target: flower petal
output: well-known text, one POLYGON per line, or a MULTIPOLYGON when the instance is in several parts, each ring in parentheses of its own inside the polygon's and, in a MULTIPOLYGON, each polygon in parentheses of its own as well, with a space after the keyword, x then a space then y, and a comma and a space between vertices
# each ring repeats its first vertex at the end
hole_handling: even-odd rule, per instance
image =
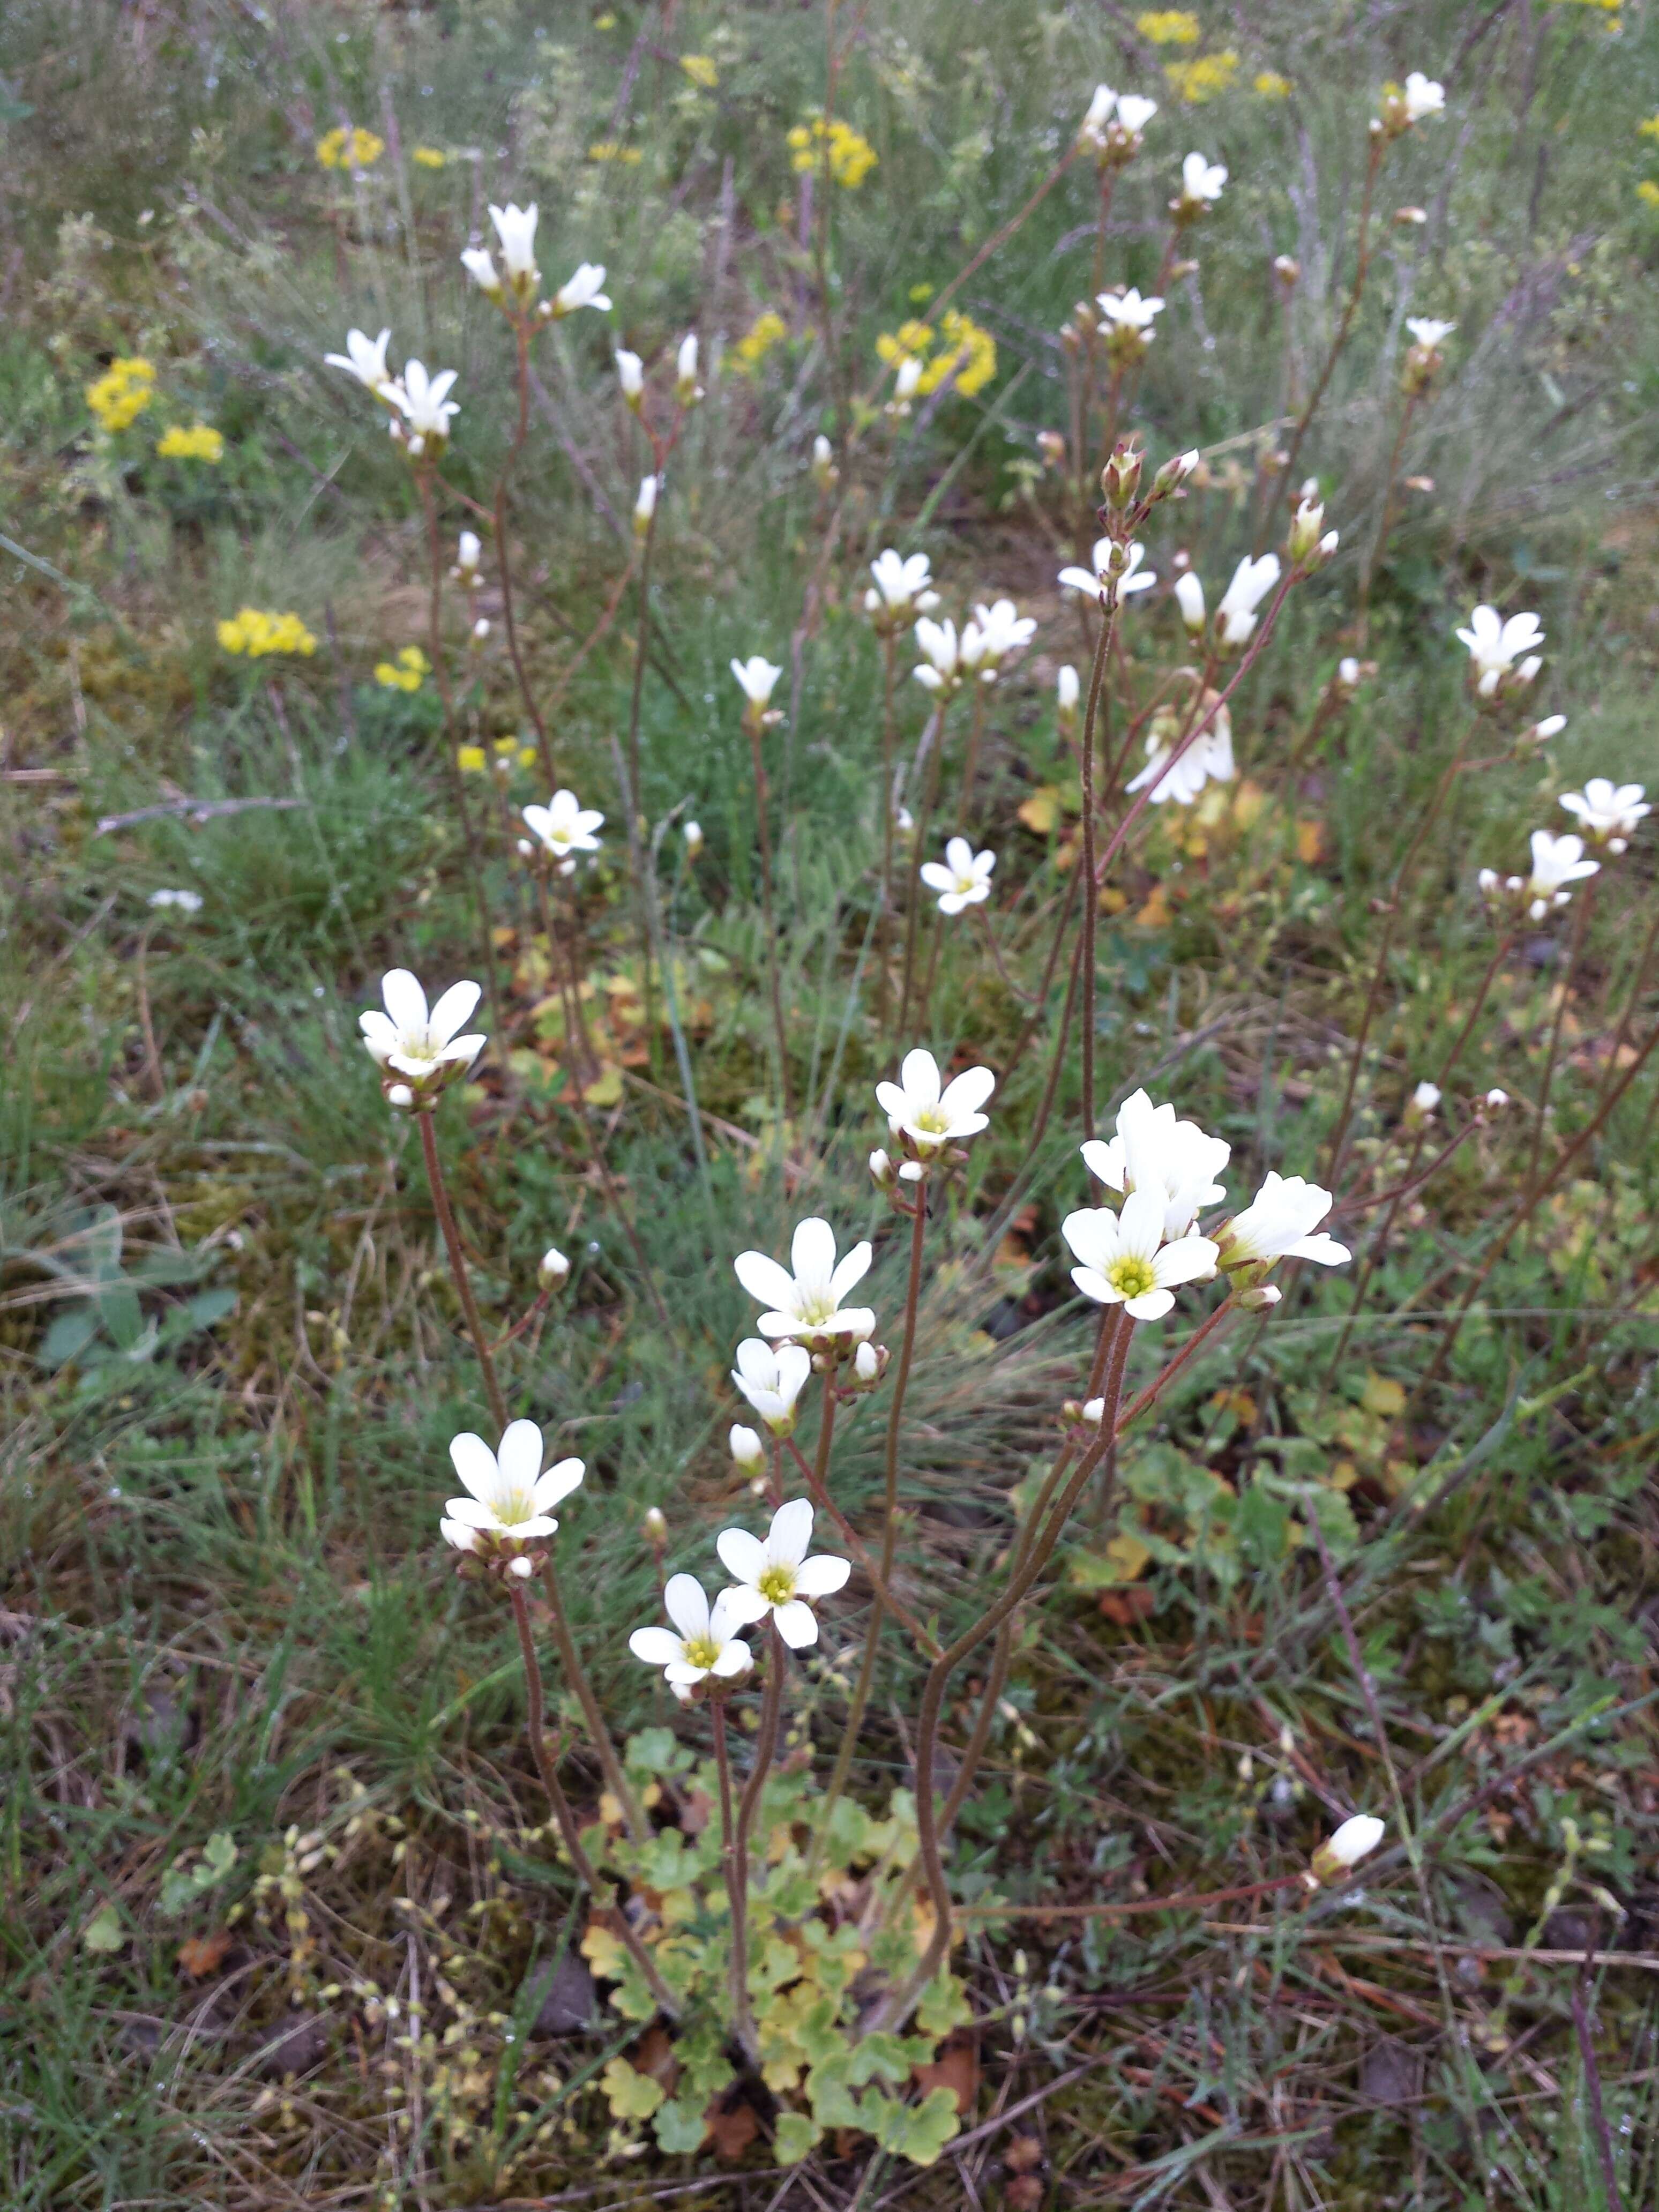
POLYGON ((976 1115, 996 1088, 996 1077, 989 1068, 975 1067, 959 1073, 945 1088, 939 1102, 943 1110, 954 1119, 976 1115))
POLYGON ((1297 1240, 1286 1248, 1287 1255, 1307 1259, 1322 1265, 1346 1264, 1352 1256, 1347 1248, 1343 1247, 1327 1233, 1321 1233, 1297 1240))
POLYGON ((496 1456, 482 1437, 465 1431, 452 1439, 449 1449, 452 1463, 459 1480, 474 1498, 488 1504, 498 1496, 501 1486, 496 1456))
POLYGON ((678 1657, 664 1668, 665 1678, 669 1685, 682 1687, 691 1687, 703 1680, 708 1670, 695 1665, 682 1657, 678 1657))
POLYGON ((801 1650, 816 1644, 818 1638, 818 1624, 811 1607, 798 1600, 793 1600, 775 1610, 773 1617, 783 1642, 792 1649, 801 1650))
POLYGON ((1095 1302, 1104 1304, 1115 1304, 1122 1302, 1122 1293, 1109 1283, 1104 1277, 1091 1268, 1080 1267, 1072 1269, 1072 1279, 1080 1293, 1095 1302))
POLYGON ((1156 1287, 1126 1302, 1126 1311, 1137 1321, 1152 1321, 1162 1318, 1175 1304, 1172 1292, 1162 1287, 1156 1287))
POLYGON ((907 1054, 902 1065, 901 1080, 903 1090, 914 1106, 939 1103, 940 1094, 940 1076, 938 1065, 932 1053, 918 1047, 907 1054))
POLYGON ((820 1553, 804 1559, 797 1569, 796 1589, 799 1596, 808 1599, 832 1595, 845 1587, 851 1575, 851 1563, 844 1558, 820 1553))
POLYGON ((1119 1218, 1119 1249, 1127 1255, 1151 1262, 1162 1243, 1165 1200, 1161 1185, 1136 1189, 1126 1198, 1119 1218))
POLYGON ((732 1527, 721 1531, 716 1540, 717 1553, 729 1573, 740 1583, 750 1585, 757 1583, 767 1564, 766 1549, 759 1539, 747 1530, 732 1527))
POLYGON ((810 1545, 814 1517, 813 1505, 804 1498, 790 1500, 775 1511, 764 1547, 768 1561, 795 1567, 805 1558, 810 1545))
POLYGON ((868 1241, 861 1241, 849 1250, 830 1276, 829 1286, 830 1293, 838 1307, 846 1296, 866 1275, 872 1263, 872 1248, 868 1241))
POLYGON ((386 972, 382 981, 382 994, 386 1011, 393 1023, 404 1031, 425 1028, 428 1018, 426 995, 416 977, 409 970, 398 969, 386 972))
POLYGON ((1125 1172, 1121 1144, 1118 1140, 1104 1141, 1092 1139, 1080 1146, 1081 1155, 1091 1172, 1109 1188, 1119 1191, 1123 1190, 1125 1172))
POLYGON ((1162 1248, 1152 1259, 1158 1284, 1165 1287, 1209 1278, 1213 1273, 1219 1247, 1212 1240, 1202 1236, 1187 1236, 1162 1248))
POLYGON ((585 1476, 585 1462, 579 1458, 568 1457, 556 1463, 542 1474, 533 1489, 532 1502, 538 1513, 550 1509, 580 1486, 585 1476))
POLYGON ((747 1582, 722 1590, 717 1600, 714 1619, 719 1625, 720 1634, 718 1640, 725 1641, 736 1628, 750 1625, 765 1618, 771 1610, 771 1601, 747 1582))
POLYGON ((796 1283, 804 1290, 828 1290, 836 1268, 836 1238, 830 1223, 817 1217, 809 1217, 797 1224, 792 1241, 791 1260, 796 1283))
POLYGON ((540 1427, 528 1419, 512 1421, 503 1434, 495 1455, 504 1486, 514 1489, 532 1491, 542 1470, 543 1441, 540 1427))
POLYGON ((428 1025, 434 1039, 441 1044, 447 1042, 461 1030, 477 1006, 482 995, 481 988, 476 981, 462 981, 452 986, 443 993, 428 1016, 428 1025))
POLYGON ((688 1640, 706 1636, 709 1626, 709 1605, 705 1591, 696 1577, 687 1573, 678 1573, 670 1578, 664 1591, 665 1609, 682 1637, 688 1640))
MULTIPOLYGON (((747 1251, 738 1255, 733 1261, 734 1271, 742 1286, 760 1303, 793 1311, 796 1302, 795 1279, 775 1260, 757 1251, 747 1251)), ((765 1321, 759 1325, 765 1330, 765 1321)))
POLYGON ((447 1501, 446 1510, 452 1521, 472 1529, 494 1530, 501 1527, 495 1510, 488 1501, 471 1497, 447 1501))
POLYGON ((728 1679, 747 1673, 754 1664, 750 1645, 743 1638, 734 1638, 724 1644, 711 1671, 717 1678, 728 1679))

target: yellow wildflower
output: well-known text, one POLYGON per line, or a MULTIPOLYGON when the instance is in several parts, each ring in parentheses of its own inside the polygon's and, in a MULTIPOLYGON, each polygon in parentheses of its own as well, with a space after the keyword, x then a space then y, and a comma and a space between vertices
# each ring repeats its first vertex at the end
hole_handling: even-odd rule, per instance
POLYGON ((704 89, 714 89, 719 83, 717 66, 710 57, 701 54, 688 54, 680 57, 680 68, 691 82, 704 89))
POLYGON ((417 145, 412 149, 411 159, 417 166, 432 170, 441 169, 447 165, 447 156, 442 149, 427 145, 417 145))
POLYGON ((613 140, 596 142, 589 147, 587 158, 593 162, 617 161, 626 166, 637 166, 643 159, 641 149, 624 146, 613 140))
POLYGON ((1643 179, 1636 187, 1637 196, 1648 207, 1659 208, 1659 184, 1651 179, 1643 179))
POLYGON ((222 459, 224 440, 218 430, 198 421, 191 426, 173 425, 167 428, 156 445, 157 457, 197 459, 216 464, 222 459))
POLYGON ((1165 64, 1165 76, 1173 90, 1186 104, 1201 105, 1230 88, 1240 65, 1237 52, 1228 48, 1186 62, 1165 64))
POLYGON ((874 148, 858 131, 840 118, 827 121, 819 114, 806 123, 792 127, 786 136, 794 171, 805 173, 826 166, 830 177, 845 189, 856 189, 879 161, 874 148))
POLYGON ((464 744, 457 749, 457 763, 462 774, 481 774, 492 766, 497 776, 508 777, 514 770, 535 766, 538 757, 535 748, 512 736, 494 739, 488 752, 481 744, 464 744))
POLYGON ((945 312, 937 331, 933 325, 913 319, 902 323, 896 333, 881 333, 875 343, 878 357, 890 367, 914 358, 925 365, 915 391, 925 398, 953 378, 956 391, 971 398, 993 380, 998 368, 994 337, 957 309, 945 312))
POLYGON ((424 678, 430 671, 430 663, 420 647, 411 645, 399 650, 396 661, 384 660, 376 665, 374 672, 376 681, 385 688, 399 690, 411 694, 420 690, 424 678))
POLYGON ((614 12, 607 10, 594 18, 593 26, 596 30, 605 31, 616 27, 618 20, 614 12))
POLYGON ((474 744, 464 744, 458 748, 456 757, 458 767, 462 774, 481 774, 487 765, 483 747, 474 744))
POLYGON ((1638 135, 1648 137, 1659 138, 1659 112, 1641 121, 1638 127, 1638 135))
POLYGON ((907 295, 908 301, 914 305, 924 305, 933 297, 937 287, 930 283, 924 282, 911 285, 907 295))
POLYGON ((85 398, 104 431, 113 433, 125 429, 152 403, 155 371, 152 364, 142 356, 114 358, 106 374, 85 388, 85 398))
POLYGON ((769 309, 762 312, 750 329, 732 348, 734 366, 745 374, 752 371, 774 346, 787 336, 787 326, 783 318, 775 311, 769 309))
POLYGON ((1192 46, 1197 42, 1201 32, 1197 17, 1189 11, 1168 9, 1145 13, 1137 18, 1137 28, 1154 45, 1192 46))
POLYGON ((361 126, 350 128, 339 126, 326 134, 316 143, 315 154, 319 164, 327 169, 343 168, 355 171, 365 170, 376 162, 385 149, 385 140, 361 126))
POLYGON ((271 654, 295 653, 307 657, 315 652, 316 640, 295 612, 276 613, 244 606, 234 617, 219 622, 216 629, 219 644, 227 653, 254 659, 271 654))
POLYGON ((1291 81, 1276 70, 1267 70, 1258 73, 1253 82, 1253 88, 1258 95, 1267 99, 1281 100, 1288 98, 1293 88, 1291 81))

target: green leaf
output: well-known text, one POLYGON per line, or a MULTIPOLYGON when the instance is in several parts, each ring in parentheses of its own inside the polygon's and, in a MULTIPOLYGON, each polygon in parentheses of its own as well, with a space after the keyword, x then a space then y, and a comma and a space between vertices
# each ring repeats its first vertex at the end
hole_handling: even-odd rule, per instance
POLYGON ((942 2087, 933 2090, 919 2105, 897 2105, 885 2119, 876 2138, 882 2147, 920 2166, 929 2166, 937 2161, 945 2146, 959 2133, 960 2123, 954 2091, 942 2087))
POLYGON ((110 1954, 120 1951, 126 1940, 118 1909, 112 1901, 106 1901, 82 1931, 81 1942, 85 1950, 94 1954, 110 1954))
POLYGON ((629 1771, 649 1781, 665 1771, 674 1771, 685 1762, 672 1730, 665 1727, 653 1727, 641 1731, 628 1740, 624 1751, 624 1765, 629 1771))
POLYGON ((99 1319, 96 1308, 88 1302, 77 1304, 58 1315, 43 1334, 36 1355, 41 1365, 55 1370, 79 1358, 98 1334, 99 1319))
POLYGON ((665 2154, 676 2155, 693 2154, 700 2148, 706 2132, 705 2111, 707 2100, 678 2099, 664 2103, 655 2114, 652 2125, 658 2144, 665 2154))
POLYGON ((773 2150, 775 2161, 779 2166, 790 2166, 803 2160, 822 2139, 823 2130, 806 2115, 787 2111, 777 2118, 773 2150))
POLYGON ((235 1311, 238 1302, 238 1292, 227 1286, 203 1291, 188 1300, 184 1310, 194 1328, 204 1330, 210 1328, 235 1311))
POLYGON ((666 2094, 662 2083, 648 2074, 641 2073, 623 2057, 612 2059, 604 2070, 600 2083, 613 2117, 618 2119, 649 2119, 665 2102, 666 2094))
POLYGON ((927 1987, 916 2008, 916 2026, 936 2044, 972 2017, 971 2007, 962 1981, 945 1967, 927 1987))

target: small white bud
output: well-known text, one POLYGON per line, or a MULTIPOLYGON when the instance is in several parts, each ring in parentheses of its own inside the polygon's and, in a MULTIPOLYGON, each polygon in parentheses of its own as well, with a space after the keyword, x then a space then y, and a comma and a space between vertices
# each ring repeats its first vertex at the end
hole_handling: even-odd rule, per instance
POLYGON ((534 1562, 529 1557, 520 1556, 511 1560, 508 1565, 508 1571, 514 1577, 523 1580, 530 1579, 534 1571, 534 1562))
POLYGON ((480 617, 473 624, 471 633, 471 642, 475 648, 482 648, 490 634, 490 623, 487 618, 480 617))
POLYGON ((879 1375, 881 1364, 877 1350, 868 1340, 858 1344, 854 1360, 854 1372, 859 1381, 866 1384, 873 1382, 879 1375))
POLYGON ((1442 1093, 1439 1086, 1430 1081, 1423 1080, 1416 1085, 1412 1097, 1411 1106, 1416 1115, 1424 1116, 1432 1115, 1441 1103, 1442 1093))
POLYGON ((387 1103, 396 1110, 407 1110, 414 1105, 414 1092, 410 1086, 399 1084, 392 1085, 386 1094, 387 1103))
POLYGON ((538 1267, 538 1281, 543 1290, 550 1291, 562 1287, 568 1278, 571 1271, 571 1262, 556 1247, 550 1247, 544 1255, 538 1267))
POLYGON ((618 349, 614 356, 623 395, 628 405, 637 412, 641 404, 644 382, 643 362, 638 355, 625 349, 618 349))
POLYGON ((1330 1881, 1348 1871, 1376 1848, 1385 1832, 1385 1822, 1373 1815, 1357 1815, 1343 1823, 1314 1853, 1310 1869, 1318 1881, 1330 1881))
POLYGON ((665 1540, 668 1532, 665 1517, 659 1508, 653 1505, 647 1509, 642 1518, 641 1526, 642 1531, 647 1540, 654 1546, 659 1545, 665 1540))
POLYGON ((1530 735, 1534 741, 1544 742, 1559 734, 1566 726, 1566 716, 1559 714, 1543 719, 1533 727, 1530 735))
POLYGON ((700 824, 695 819, 688 819, 684 827, 683 836, 688 858, 695 860, 702 852, 705 842, 704 834, 700 824))
POLYGON ((765 1462, 764 1449, 758 1431, 745 1425, 737 1425, 731 1429, 729 1442, 732 1457, 738 1468, 747 1472, 763 1468, 765 1462))
POLYGON ((889 1153, 884 1149, 878 1148, 871 1152, 868 1157, 869 1171, 878 1188, 884 1189, 890 1188, 893 1179, 893 1167, 889 1153))
POLYGON ((1183 623, 1189 634, 1196 635, 1204 629, 1206 614, 1205 594, 1201 579, 1189 568, 1176 577, 1174 590, 1183 623))
POLYGON ((697 384, 698 341, 696 334, 689 334, 681 343, 678 351, 677 370, 677 398, 681 407, 690 407, 703 396, 702 389, 697 384))
POLYGON ((656 508, 659 479, 653 473, 641 479, 636 496, 633 518, 635 534, 642 538, 648 533, 656 508))

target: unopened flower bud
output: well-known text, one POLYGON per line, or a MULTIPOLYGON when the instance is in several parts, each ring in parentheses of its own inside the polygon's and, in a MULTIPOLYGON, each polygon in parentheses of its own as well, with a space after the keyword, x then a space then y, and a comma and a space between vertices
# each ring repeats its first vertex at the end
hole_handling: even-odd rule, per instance
POLYGON ((1566 716, 1560 714, 1555 714, 1544 719, 1532 727, 1528 734, 1533 742, 1545 742, 1559 734, 1566 726, 1566 716))
POLYGON ((511 1559, 507 1565, 507 1571, 517 1579, 528 1580, 534 1573, 534 1560, 530 1557, 520 1555, 511 1559))
POLYGON ((1058 672, 1056 682, 1057 718, 1061 730, 1069 732, 1075 726, 1080 696, 1079 678, 1076 668, 1069 664, 1061 666, 1058 672))
POLYGON ((562 1287, 568 1279, 571 1271, 571 1262, 556 1247, 550 1247, 544 1255, 538 1267, 538 1282, 544 1291, 551 1291, 562 1287))
POLYGON ((878 1148, 871 1152, 868 1157, 869 1170, 877 1188, 884 1191, 891 1188, 894 1179, 893 1164, 887 1151, 878 1148))
POLYGON ((835 464, 831 442, 826 435, 820 434, 814 440, 811 471, 813 480, 820 491, 828 491, 837 480, 839 472, 835 464))
POLYGON ((1403 205, 1395 210, 1393 220, 1396 225, 1403 227, 1420 227, 1427 222, 1427 211, 1419 205, 1403 205))
POLYGON ((1066 441, 1062 434, 1053 429, 1038 432, 1036 443, 1045 468, 1057 470, 1063 467, 1066 459, 1066 441))
POLYGON ((729 1442, 732 1457, 738 1467, 747 1473, 763 1468, 765 1462, 764 1449, 758 1431, 745 1425, 736 1425, 731 1429, 729 1442))
POLYGON ((1361 665, 1356 657, 1349 656, 1344 658, 1339 662, 1334 681, 1338 690, 1346 694, 1351 694, 1358 690, 1361 678, 1361 665))
POLYGON ((1385 1832, 1385 1823, 1374 1816, 1358 1815, 1344 1822, 1313 1854, 1310 1869, 1316 1882, 1328 1882, 1339 1880, 1378 1846, 1385 1832))
POLYGON ((858 1381, 867 1387, 872 1386, 881 1378, 887 1363, 887 1354, 884 1347, 876 1346, 866 1340, 858 1345, 854 1359, 854 1371, 858 1381))
POLYGON ((635 534, 641 538, 647 535, 651 528, 656 506, 659 489, 659 477, 653 474, 644 477, 640 484, 634 509, 633 520, 635 534))
POLYGON ((1276 257, 1272 265, 1274 276, 1280 285, 1288 292, 1300 281, 1301 270, 1299 263, 1291 255, 1280 255, 1276 257))
POLYGON ((1200 466, 1200 456, 1197 449, 1191 449, 1166 459, 1156 472, 1151 495, 1152 501, 1160 501, 1176 491, 1200 466))
POLYGON ((642 1517, 641 1530, 647 1541, 655 1548, 665 1544, 668 1532, 668 1527, 665 1517, 659 1507, 653 1505, 648 1508, 642 1517))
POLYGON ((616 351, 615 359, 620 386, 625 402, 633 411, 639 412, 642 403, 644 383, 643 363, 640 356, 625 349, 616 351))
POLYGON ((1442 1094, 1439 1085, 1425 1079, 1416 1085, 1407 1109, 1407 1121, 1426 1119, 1434 1113, 1441 1103, 1442 1094))
POLYGON ((682 408, 690 408, 703 397, 702 387, 697 385, 698 341, 696 334, 689 334, 682 342, 678 350, 677 370, 677 398, 682 408))
POLYGON ((414 1106, 415 1096, 411 1088, 405 1085, 395 1084, 387 1088, 385 1094, 387 1103, 396 1110, 407 1111, 414 1106))
POLYGON ((1174 587, 1175 594, 1184 626, 1190 635, 1197 635, 1204 630, 1206 617, 1206 598, 1202 583, 1196 573, 1188 568, 1176 577, 1174 587))
POLYGON ((896 411, 908 413, 910 401, 919 388, 924 364, 915 356, 906 356, 899 364, 896 374, 894 405, 896 411))
POLYGON ((1286 550, 1291 563, 1299 566, 1307 561, 1318 548, 1323 527, 1324 508, 1316 500, 1310 500, 1305 495, 1292 516, 1289 530, 1286 550))
POLYGON ((480 617, 473 623, 470 635, 470 643, 475 650, 482 649, 490 633, 490 623, 487 618, 480 617))
POLYGON ((1120 441, 1100 473, 1102 493, 1106 503, 1116 512, 1124 512, 1134 504, 1139 491, 1143 464, 1142 454, 1126 441, 1120 441))
POLYGON ((1492 1088, 1486 1094, 1484 1103, 1486 1108, 1492 1111, 1502 1111, 1510 1103, 1507 1092, 1500 1088, 1492 1088))
POLYGON ((1262 1284, 1245 1290, 1238 1294, 1237 1302, 1241 1310, 1257 1313, 1269 1311, 1280 1302, 1281 1291, 1272 1284, 1262 1284))
POLYGON ((704 834, 699 823, 693 819, 688 819, 684 827, 683 836, 688 858, 694 860, 700 855, 705 842, 704 834))

